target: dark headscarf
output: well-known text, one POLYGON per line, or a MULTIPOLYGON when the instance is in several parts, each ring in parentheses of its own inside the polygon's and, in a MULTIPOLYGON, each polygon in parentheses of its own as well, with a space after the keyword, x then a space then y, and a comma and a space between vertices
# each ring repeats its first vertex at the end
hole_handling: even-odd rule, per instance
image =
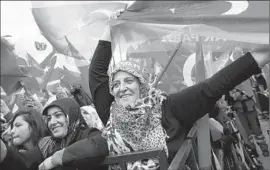
MULTIPOLYGON (((42 141, 38 144, 45 158, 52 155, 54 152, 66 147, 70 145, 75 142, 76 142, 76 138, 80 132, 81 130, 85 130, 87 127, 87 125, 84 119, 81 114, 79 105, 74 99, 68 98, 62 98, 64 99, 59 99, 54 101, 43 110, 43 114, 45 117, 48 113, 48 109, 54 107, 58 107, 65 113, 69 120, 68 131, 66 137, 61 139, 53 137, 54 136, 47 137, 41 140, 42 141)), ((46 123, 48 127, 48 122, 46 122, 46 123)))

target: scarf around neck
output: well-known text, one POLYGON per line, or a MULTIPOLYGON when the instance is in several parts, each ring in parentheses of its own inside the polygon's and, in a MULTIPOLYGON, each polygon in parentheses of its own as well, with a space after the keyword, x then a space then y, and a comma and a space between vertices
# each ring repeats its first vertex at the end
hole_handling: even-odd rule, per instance
MULTIPOLYGON (((138 100, 133 108, 125 108, 119 105, 115 102, 112 103, 110 110, 110 117, 105 129, 102 134, 104 138, 106 138, 108 143, 109 149, 111 155, 133 152, 134 151, 142 151, 154 149, 158 149, 165 150, 168 157, 168 151, 166 143, 167 134, 161 124, 162 112, 161 108, 163 99, 166 99, 166 94, 159 90, 152 88, 149 92, 147 97, 142 98, 138 100)), ((133 169, 144 166, 143 165, 142 161, 137 161, 132 163, 128 163, 128 169, 133 169)), ((158 167, 160 165, 155 158, 150 162, 155 162, 158 167)), ((144 167, 149 167, 148 162, 144 167)), ((111 169, 119 169, 115 167, 111 167, 111 169)), ((143 168, 148 169, 150 168, 143 168)))
MULTIPOLYGON (((151 87, 148 82, 149 74, 139 65, 130 61, 121 61, 116 66, 109 74, 109 89, 111 94, 113 95, 113 79, 115 74, 119 71, 124 71, 138 78, 140 85, 140 98, 135 102, 134 106, 130 106, 125 108, 115 101, 111 104, 110 111, 110 116, 107 124, 102 134, 102 135, 107 141, 111 155, 127 153, 135 151, 144 151, 154 149, 160 149, 165 151, 168 157, 168 151, 166 143, 166 138, 168 137, 161 123, 162 113, 162 103, 167 97, 166 93, 158 89, 151 87)), ((136 169, 157 169, 159 166, 158 160, 154 158, 145 162, 145 160, 141 160, 134 162, 127 162, 127 170, 136 169)), ((119 169, 118 165, 110 166, 111 169, 119 169)))
POLYGON ((80 132, 82 130, 86 129, 87 125, 81 114, 79 104, 74 100, 70 98, 62 98, 64 99, 59 99, 54 101, 43 110, 43 115, 47 115, 48 109, 55 106, 60 108, 66 115, 69 121, 68 127, 68 131, 66 137, 59 139, 52 136, 52 135, 48 137, 43 138, 39 143, 39 146, 43 154, 44 158, 46 158, 50 156, 55 152, 64 148, 70 145, 75 142, 76 142, 76 138, 80 132))

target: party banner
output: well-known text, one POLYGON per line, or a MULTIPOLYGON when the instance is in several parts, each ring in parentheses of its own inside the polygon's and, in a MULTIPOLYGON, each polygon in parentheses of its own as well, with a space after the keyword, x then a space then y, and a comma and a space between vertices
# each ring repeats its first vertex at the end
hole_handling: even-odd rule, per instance
POLYGON ((234 36, 236 32, 229 32, 213 27, 205 25, 181 25, 155 24, 131 22, 125 21, 119 22, 111 28, 113 54, 114 58, 112 62, 116 63, 123 60, 134 60, 144 67, 149 72, 149 83, 155 83, 156 79, 165 67, 175 51, 177 51, 169 66, 158 83, 158 87, 169 93, 180 91, 188 86, 195 84, 195 77, 196 53, 200 52, 204 57, 205 71, 206 77, 209 77, 221 69, 235 60, 246 52, 258 47, 266 46, 268 43, 265 38, 256 33, 248 33, 242 32, 238 34, 239 39, 237 42, 234 36), (201 45, 201 49, 197 47, 201 45))

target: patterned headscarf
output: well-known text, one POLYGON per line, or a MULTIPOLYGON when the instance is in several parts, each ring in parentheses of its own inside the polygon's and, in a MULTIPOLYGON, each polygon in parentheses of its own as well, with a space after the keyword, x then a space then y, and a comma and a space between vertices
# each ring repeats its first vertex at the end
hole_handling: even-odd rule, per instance
POLYGON ((115 74, 120 71, 124 71, 131 74, 137 78, 141 84, 140 88, 140 92, 141 98, 146 97, 148 92, 150 88, 150 87, 147 80, 148 80, 148 75, 144 68, 143 70, 138 64, 137 64, 133 62, 127 61, 121 61, 123 62, 119 62, 111 73, 109 73, 109 83, 110 93, 113 95, 112 91, 113 87, 113 79, 115 74))
MULTIPOLYGON (((136 101, 134 106, 126 108, 118 104, 114 101, 111 106, 110 111, 110 115, 109 120, 104 131, 103 130, 103 135, 107 140, 109 146, 109 150, 111 155, 117 154, 126 153, 134 151, 141 151, 153 149, 160 149, 164 150, 168 154, 166 142, 166 133, 161 124, 162 110, 161 106, 164 99, 166 99, 167 95, 166 93, 160 90, 150 87, 147 80, 147 73, 136 64, 129 61, 121 61, 109 75, 109 84, 110 92, 112 95, 113 85, 113 79, 115 74, 119 71, 123 71, 128 73, 134 76, 139 79, 140 85, 140 98, 136 101)), ((141 161, 132 162, 128 163, 128 169, 133 169, 140 168, 147 169, 160 166, 156 159, 153 158, 145 162, 141 161)), ((118 166, 111 166, 112 169, 118 169, 118 166)))

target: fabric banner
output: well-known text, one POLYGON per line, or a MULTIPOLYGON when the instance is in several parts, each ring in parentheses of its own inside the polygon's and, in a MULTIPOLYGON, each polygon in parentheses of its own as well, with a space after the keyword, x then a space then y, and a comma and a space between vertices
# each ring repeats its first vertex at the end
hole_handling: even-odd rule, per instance
MULTIPOLYGON (((154 74, 149 77, 157 77, 166 65, 174 51, 175 51, 178 43, 181 42, 181 45, 172 62, 158 84, 158 87, 169 93, 173 93, 193 84, 195 80, 195 70, 197 46, 197 43, 201 44, 202 54, 203 52, 207 77, 209 77, 222 68, 237 58, 237 55, 240 55, 254 48, 259 48, 268 44, 263 38, 256 33, 248 33, 240 32, 240 38, 237 42, 233 37, 236 33, 226 32, 217 28, 204 25, 180 25, 156 24, 142 23, 123 21, 117 21, 115 25, 113 25, 111 30, 113 54, 113 62, 117 63, 122 60, 133 60, 140 63, 148 72, 154 74), (205 32, 202 30, 210 30, 214 31, 211 36, 210 31, 205 32), (247 41, 246 37, 252 38, 247 41), (218 34, 222 35, 220 39, 218 34)), ((155 80, 149 80, 150 82, 155 80)))
POLYGON ((110 14, 114 11, 120 9, 125 9, 125 8, 129 2, 122 1, 115 1, 99 2, 101 1, 84 2, 80 1, 76 2, 68 2, 64 1, 54 2, 46 1, 38 2, 32 1, 32 13, 35 20, 38 26, 50 43, 55 47, 57 51, 69 57, 69 46, 65 38, 66 37, 83 56, 87 61, 91 58, 96 47, 98 38, 102 35, 103 31, 104 31, 105 23, 108 19, 110 14))

